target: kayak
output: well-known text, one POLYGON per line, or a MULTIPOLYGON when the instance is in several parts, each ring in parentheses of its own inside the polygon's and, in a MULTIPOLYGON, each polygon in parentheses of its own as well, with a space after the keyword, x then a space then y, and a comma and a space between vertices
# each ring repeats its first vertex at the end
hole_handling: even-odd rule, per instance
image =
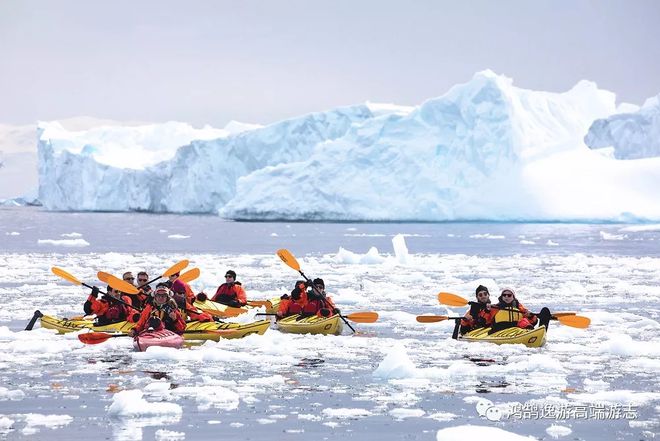
POLYGON ((482 328, 476 329, 458 337, 458 340, 463 340, 473 342, 488 342, 498 344, 523 344, 528 347, 540 347, 545 344, 546 336, 546 326, 541 326, 532 330, 515 327, 505 329, 489 335, 490 328, 482 328))
POLYGON ((184 342, 184 337, 169 330, 164 330, 156 331, 150 330, 142 332, 134 338, 133 346, 136 351, 145 351, 150 347, 155 346, 164 347, 179 348, 183 346, 184 342))
POLYGON ((208 299, 204 301, 195 300, 193 306, 216 317, 223 318, 234 317, 247 312, 252 309, 264 306, 267 313, 276 313, 279 306, 280 298, 274 298, 266 301, 249 301, 246 307, 239 308, 225 305, 208 299))
MULTIPOLYGON (((204 322, 194 321, 190 321, 186 323, 186 332, 183 337, 187 340, 212 340, 217 341, 221 338, 241 338, 251 334, 256 334, 263 335, 270 326, 270 320, 260 320, 249 323, 204 322), (210 332, 216 330, 230 330, 235 332, 225 334, 221 334, 210 332)), ((95 326, 92 320, 77 319, 73 320, 43 315, 41 318, 41 326, 48 329, 55 329, 59 334, 87 329, 97 332, 120 333, 128 333, 136 324, 125 321, 102 326, 95 326)))
POLYGON ((315 316, 303 317, 299 315, 293 315, 282 319, 277 322, 277 326, 279 330, 286 333, 307 334, 340 335, 343 328, 343 323, 340 316, 336 315, 331 317, 321 317, 315 316))

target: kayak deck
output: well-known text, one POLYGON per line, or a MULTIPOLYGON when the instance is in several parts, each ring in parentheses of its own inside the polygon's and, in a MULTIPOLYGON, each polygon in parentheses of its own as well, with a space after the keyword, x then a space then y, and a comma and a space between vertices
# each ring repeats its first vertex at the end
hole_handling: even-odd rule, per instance
POLYGON ((293 315, 282 319, 277 322, 277 326, 280 331, 286 333, 307 334, 340 335, 343 328, 343 323, 340 317, 337 315, 330 317, 319 317, 317 316, 303 317, 299 315, 293 315))
POLYGON ((541 327, 529 330, 516 327, 506 329, 489 334, 491 328, 482 328, 476 329, 458 337, 458 340, 463 340, 472 342, 476 341, 481 342, 488 342, 498 344, 523 344, 528 347, 540 347, 545 345, 547 329, 542 325, 541 327))

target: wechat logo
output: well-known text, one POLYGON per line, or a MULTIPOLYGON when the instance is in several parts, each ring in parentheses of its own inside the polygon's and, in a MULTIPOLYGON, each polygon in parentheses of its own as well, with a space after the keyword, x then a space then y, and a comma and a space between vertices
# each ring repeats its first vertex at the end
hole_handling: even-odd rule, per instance
POLYGON ((490 421, 499 421, 505 416, 503 411, 498 407, 494 405, 491 401, 487 400, 480 400, 476 405, 476 409, 479 416, 484 417, 490 421))

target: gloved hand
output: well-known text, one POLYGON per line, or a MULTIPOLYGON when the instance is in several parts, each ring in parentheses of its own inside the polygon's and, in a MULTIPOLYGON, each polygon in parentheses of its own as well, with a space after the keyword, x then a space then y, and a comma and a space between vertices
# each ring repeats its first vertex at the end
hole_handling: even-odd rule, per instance
POLYGON ((283 300, 288 300, 290 298, 288 294, 285 294, 281 296, 280 299, 283 300))
POLYGON ((332 312, 334 313, 332 314, 339 315, 341 314, 341 312, 338 308, 334 308, 332 312))
POLYGON ((138 334, 137 330, 134 328, 130 330, 129 333, 130 336, 133 337, 137 336, 138 334))
POLYGON ((310 286, 311 288, 313 284, 311 280, 306 280, 305 282, 305 286, 309 288, 310 286))
POLYGON ((203 292, 201 292, 197 294, 196 299, 201 302, 204 302, 209 299, 208 298, 207 294, 203 292))
POLYGON ((98 299, 99 289, 97 286, 93 286, 92 289, 91 296, 98 299))
POLYGON ((320 311, 319 310, 321 316, 325 317, 329 317, 330 315, 330 310, 326 308, 321 308, 320 311))
POLYGON ((148 326, 154 329, 155 329, 159 328, 162 322, 161 321, 158 317, 150 317, 148 321, 148 326))
POLYGON ((132 320, 135 324, 136 323, 138 322, 140 318, 140 314, 138 313, 134 313, 132 316, 132 320))

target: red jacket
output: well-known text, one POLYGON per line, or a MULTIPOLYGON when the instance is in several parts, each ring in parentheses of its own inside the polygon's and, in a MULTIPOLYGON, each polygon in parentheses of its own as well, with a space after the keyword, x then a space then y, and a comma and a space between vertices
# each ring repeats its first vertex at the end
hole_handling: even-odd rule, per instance
MULTIPOLYGON (((96 314, 98 324, 103 325, 128 320, 132 317, 133 313, 137 311, 123 304, 113 300, 109 300, 107 296, 100 300, 95 297, 90 295, 84 305, 84 310, 86 314, 96 314)), ((125 303, 131 305, 132 303, 130 297, 124 294, 120 299, 125 303)))
POLYGON ((211 300, 213 301, 231 306, 239 307, 247 305, 247 300, 245 291, 242 286, 236 283, 225 283, 219 286, 215 294, 211 300))
POLYGON ((146 330, 149 326, 149 319, 152 317, 158 317, 161 321, 161 323, 157 330, 167 329, 181 335, 185 331, 186 325, 185 321, 174 301, 170 301, 159 307, 152 304, 147 305, 143 311, 134 329, 138 333, 146 330), (173 319, 171 316, 172 312, 175 316, 173 319))

